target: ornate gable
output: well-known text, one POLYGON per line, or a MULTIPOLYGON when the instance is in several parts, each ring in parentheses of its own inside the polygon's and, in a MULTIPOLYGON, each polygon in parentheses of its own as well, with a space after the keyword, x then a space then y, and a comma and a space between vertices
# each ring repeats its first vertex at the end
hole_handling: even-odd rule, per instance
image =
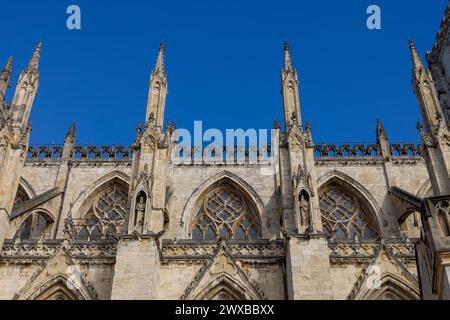
POLYGON ((398 298, 407 299, 420 299, 419 285, 417 277, 410 273, 400 260, 397 259, 390 249, 383 244, 377 256, 369 266, 362 271, 353 289, 348 296, 348 300, 372 300, 382 298, 383 294, 393 291, 398 298))
POLYGON ((236 262, 227 249, 225 242, 221 242, 218 247, 215 255, 197 274, 181 298, 185 300, 207 299, 209 293, 222 286, 235 292, 240 299, 255 300, 261 300, 265 299, 265 295, 256 283, 252 281, 236 262))
POLYGON ((57 287, 64 292, 70 293, 70 297, 74 299, 85 300, 93 300, 97 299, 97 294, 93 286, 87 280, 84 273, 81 272, 69 253, 68 243, 62 245, 60 249, 55 254, 44 266, 40 267, 36 273, 31 277, 27 284, 23 286, 22 290, 14 296, 14 300, 24 300, 45 299, 46 292, 52 292, 52 288, 57 287))

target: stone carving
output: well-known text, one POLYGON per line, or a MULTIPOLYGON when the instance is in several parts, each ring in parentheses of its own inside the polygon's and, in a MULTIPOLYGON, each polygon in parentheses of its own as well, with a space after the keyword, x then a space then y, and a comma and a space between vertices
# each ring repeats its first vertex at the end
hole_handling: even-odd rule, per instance
POLYGON ((422 124, 419 121, 417 124, 417 130, 418 130, 421 137, 422 143, 426 146, 432 147, 433 143, 432 139, 429 133, 425 132, 425 131, 422 124))
POLYGON ((305 145, 308 149, 309 148, 313 147, 313 145, 311 133, 311 126, 310 122, 306 122, 304 133, 303 132, 304 136, 305 145))
POLYGON ((297 174, 294 175, 294 188, 299 188, 303 187, 308 189, 306 190, 313 196, 315 195, 314 194, 312 186, 312 179, 310 173, 302 168, 302 165, 298 165, 297 174))
POLYGON ((446 236, 450 236, 450 202, 446 200, 443 200, 436 203, 435 206, 440 227, 445 237, 446 236))
POLYGON ((141 193, 138 197, 135 208, 135 215, 134 228, 133 230, 136 235, 140 235, 143 233, 143 229, 144 221, 146 210, 146 202, 147 200, 145 196, 141 193))
MULTIPOLYGON (((350 241, 330 241, 328 245, 330 249, 330 262, 337 264, 341 264, 357 262, 358 263, 368 263, 374 259, 375 259, 380 250, 383 245, 381 241, 362 242, 358 243, 350 241)), ((400 239, 392 239, 384 244, 397 259, 407 262, 415 260, 415 254, 414 243, 408 243, 400 239)))
POLYGON ((231 263, 226 255, 220 255, 222 256, 218 257, 216 262, 211 266, 210 270, 210 274, 215 275, 213 274, 227 273, 231 275, 235 275, 236 274, 236 270, 235 266, 231 263))
POLYGON ((277 130, 281 129, 281 125, 279 121, 277 120, 275 120, 274 123, 273 127, 276 131, 277 130))
MULTIPOLYGON (((26 264, 35 263, 41 264, 44 263, 58 252, 63 245, 64 240, 47 240, 44 242, 28 241, 16 243, 12 240, 7 240, 4 244, 2 254, 0 257, 0 263, 26 264)), ((72 257, 81 264, 89 264, 93 265, 104 264, 114 264, 116 253, 116 242, 94 243, 82 243, 70 242, 68 249, 72 257)))
MULTIPOLYGON (((227 242, 228 250, 232 257, 242 259, 248 259, 252 260, 257 259, 283 259, 285 249, 283 240, 275 241, 264 240, 252 241, 245 240, 247 241, 231 241, 227 242)), ((176 241, 164 240, 161 251, 164 260, 173 260, 210 259, 214 254, 217 246, 216 244, 200 243, 188 240, 176 241)))
POLYGON ((302 226, 306 227, 310 227, 311 219, 311 210, 310 201, 303 191, 300 196, 300 210, 301 222, 302 226))
POLYGON ((294 111, 293 110, 291 117, 292 124, 295 126, 298 126, 299 125, 298 121, 298 117, 296 112, 294 111))

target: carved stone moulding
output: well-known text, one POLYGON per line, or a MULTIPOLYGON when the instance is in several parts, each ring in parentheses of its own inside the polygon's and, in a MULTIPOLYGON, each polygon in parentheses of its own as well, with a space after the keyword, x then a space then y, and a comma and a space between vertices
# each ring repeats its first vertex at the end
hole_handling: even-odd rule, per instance
MULTIPOLYGON (((55 255, 59 251, 63 244, 63 240, 50 240, 42 242, 36 241, 29 241, 15 242, 11 240, 6 240, 3 247, 0 257, 0 264, 4 263, 23 264, 39 264, 44 263, 55 255)), ((115 242, 104 242, 92 243, 74 242, 69 244, 68 249, 71 256, 81 264, 113 264, 115 261, 117 246, 115 242)))
MULTIPOLYGON (((254 241, 227 241, 227 247, 233 257, 237 259, 254 260, 275 260, 284 259, 285 255, 285 247, 283 241, 256 240, 254 241)), ((166 260, 188 260, 193 259, 197 260, 206 259, 211 259, 214 255, 217 248, 217 242, 201 242, 187 240, 174 242, 170 240, 164 240, 162 246, 162 257, 166 260)))
POLYGON ((362 158, 321 158, 315 160, 315 166, 347 166, 351 167, 370 166, 380 166, 384 164, 384 160, 376 158, 370 158, 366 159, 362 158))
POLYGON ((383 242, 379 241, 363 241, 359 242, 349 241, 337 241, 329 242, 330 256, 330 261, 334 264, 365 264, 376 258, 383 245, 389 249, 396 258, 402 261, 415 261, 415 251, 413 242, 408 242, 402 239, 390 239, 383 242))

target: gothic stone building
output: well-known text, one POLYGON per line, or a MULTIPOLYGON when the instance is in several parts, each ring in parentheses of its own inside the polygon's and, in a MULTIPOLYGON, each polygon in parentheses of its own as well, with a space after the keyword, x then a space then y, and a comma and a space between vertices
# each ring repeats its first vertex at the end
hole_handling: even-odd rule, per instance
POLYGON ((376 145, 319 145, 314 143, 309 124, 302 126, 298 75, 292 64, 288 44, 284 49, 284 65, 281 71, 281 90, 285 129, 275 123, 271 146, 257 149, 215 148, 203 152, 197 148, 181 148, 173 142, 174 126, 163 123, 168 82, 164 64, 164 45, 160 47, 156 64, 151 75, 145 127, 138 126, 134 143, 129 146, 77 146, 75 127, 70 128, 62 146, 29 146, 30 126, 28 121, 39 84, 40 42, 27 66, 20 75, 12 102, 5 101, 4 97, 12 71, 12 59, 7 62, 0 79, 0 299, 356 299, 450 299, 450 109, 450 9, 447 9, 435 46, 427 55, 428 69, 411 43, 413 85, 423 120, 418 126, 422 144, 390 144, 380 120, 376 127, 376 145), (214 154, 215 161, 208 161, 207 152, 214 154), (223 154, 233 156, 221 160, 223 154))

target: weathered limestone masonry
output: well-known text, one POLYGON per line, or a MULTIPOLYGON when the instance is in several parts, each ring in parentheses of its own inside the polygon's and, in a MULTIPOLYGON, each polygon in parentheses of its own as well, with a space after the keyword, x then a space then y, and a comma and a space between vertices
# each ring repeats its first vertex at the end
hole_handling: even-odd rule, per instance
POLYGON ((154 239, 142 239, 138 241, 129 239, 122 239, 118 245, 114 275, 111 299, 117 299, 150 300, 158 298, 160 259, 157 244, 154 239))
POLYGON ((450 65, 449 32, 450 10, 447 9, 435 46, 427 55, 429 68, 425 67, 414 45, 410 43, 413 65, 413 85, 423 120, 418 126, 421 145, 391 143, 380 119, 376 125, 375 143, 328 145, 314 143, 310 123, 302 121, 299 74, 294 67, 289 45, 285 43, 281 82, 284 126, 275 122, 270 146, 201 150, 178 145, 172 141, 177 132, 174 124, 167 124, 164 118, 168 88, 164 44, 160 45, 157 61, 150 78, 145 123, 137 126, 135 141, 129 146, 77 145, 75 124, 69 129, 62 145, 29 146, 30 126, 28 120, 39 83, 40 42, 20 77, 12 102, 4 99, 12 72, 12 57, 6 64, 0 76, 0 299, 371 299, 450 299, 450 142, 449 119, 450 65), (235 155, 234 160, 214 158, 222 154, 235 155))

